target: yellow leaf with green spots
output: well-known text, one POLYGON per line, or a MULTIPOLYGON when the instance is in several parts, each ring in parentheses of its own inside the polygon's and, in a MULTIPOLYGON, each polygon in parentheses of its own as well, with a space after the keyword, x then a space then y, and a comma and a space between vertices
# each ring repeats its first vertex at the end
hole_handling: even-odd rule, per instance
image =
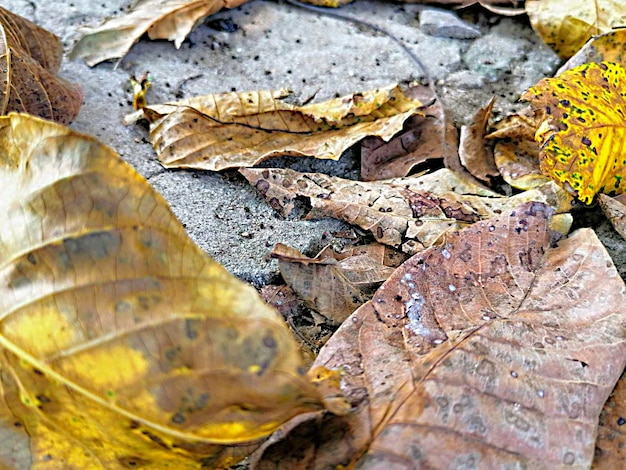
POLYGON ((279 314, 262 302, 255 289, 236 279, 191 241, 163 199, 127 164, 105 145, 60 125, 26 115, 0 116, 0 213, 4 216, 0 229, 0 453, 0 468, 75 469, 178 469, 221 468, 235 463, 259 445, 258 441, 296 414, 325 408, 342 409, 334 393, 329 405, 304 368, 299 348, 279 314))
POLYGON ((585 203, 590 205, 597 193, 619 194, 624 192, 626 173, 626 78, 626 70, 618 64, 604 62, 585 64, 567 71, 555 78, 544 79, 525 93, 522 98, 530 101, 534 111, 545 117, 534 136, 541 146, 540 163, 541 171, 555 180, 585 203))

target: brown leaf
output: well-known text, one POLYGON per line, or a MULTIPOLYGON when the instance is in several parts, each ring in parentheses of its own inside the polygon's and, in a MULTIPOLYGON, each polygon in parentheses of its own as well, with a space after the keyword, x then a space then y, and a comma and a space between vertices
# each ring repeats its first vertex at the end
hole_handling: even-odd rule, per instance
POLYGON ((272 257, 277 258, 280 271, 284 280, 308 306, 326 318, 328 322, 337 325, 342 322, 361 305, 371 298, 375 289, 405 260, 406 256, 380 244, 374 244, 354 247, 340 254, 327 245, 315 258, 310 258, 295 249, 279 243, 272 252, 272 257))
POLYGON ((83 58, 89 66, 93 66, 105 60, 124 57, 141 36, 146 32, 151 40, 162 39, 173 41, 178 49, 186 37, 196 25, 200 24, 206 17, 224 8, 235 8, 247 0, 138 0, 129 12, 117 17, 108 18, 100 27, 83 28, 84 34, 74 47, 70 55, 72 59, 83 58))
MULTIPOLYGON (((361 169, 360 176, 363 181, 371 181, 406 176, 415 171, 415 167, 430 160, 458 158, 458 133, 452 122, 445 115, 440 100, 436 100, 430 105, 423 109, 423 115, 415 115, 407 120, 402 130, 386 143, 382 138, 368 137, 361 142, 361 169), (445 121, 445 134, 442 116, 445 121)), ((407 92, 412 97, 417 97, 422 103, 427 103, 433 100, 432 93, 428 87, 421 86, 412 88, 407 92)))
POLYGON ((543 114, 535 114, 528 108, 517 114, 509 115, 494 125, 495 130, 486 136, 487 139, 495 139, 497 143, 494 147, 494 161, 498 171, 504 180, 514 188, 525 190, 536 188, 551 180, 541 173, 539 162, 540 148, 535 139, 535 134, 543 118, 543 114))
POLYGON ((24 112, 63 123, 70 123, 78 113, 83 97, 80 87, 56 76, 61 64, 62 56, 62 46, 58 37, 33 23, 0 7, 0 115, 4 115, 12 111, 24 112))
POLYGON ((599 418, 599 422, 595 453, 592 468, 600 470, 610 470, 621 468, 626 460, 626 430, 623 428, 626 423, 626 372, 623 373, 614 389, 605 404, 599 418))
POLYGON ((284 216, 290 213, 294 206, 294 200, 297 196, 308 198, 312 208, 306 218, 333 217, 358 226, 371 232, 377 241, 393 247, 400 247, 405 253, 412 254, 433 244, 443 242, 445 235, 480 220, 511 209, 526 201, 547 201, 561 212, 567 212, 570 208, 571 197, 553 182, 536 189, 507 198, 487 189, 471 184, 446 168, 421 177, 411 177, 372 182, 361 182, 332 177, 322 174, 300 173, 287 169, 244 169, 239 170, 265 198, 272 207, 284 216))
POLYGON ((279 155, 312 156, 323 159, 339 159, 344 150, 368 135, 376 135, 388 140, 401 129, 404 121, 423 107, 420 101, 406 97, 397 84, 372 91, 357 93, 328 101, 301 106, 294 106, 282 100, 289 94, 288 90, 215 94, 197 97, 169 104, 144 107, 144 115, 156 120, 150 127, 151 140, 161 162, 167 168, 195 168, 215 171, 226 169, 252 166, 268 158, 279 155))
POLYGON ((598 201, 604 213, 611 223, 616 231, 626 240, 626 196, 623 194, 616 197, 611 197, 604 194, 599 194, 598 201))
POLYGON ((0 119, 0 186, 4 190, 0 208, 6 222, 0 226, 0 362, 1 377, 0 422, 9 410, 28 431, 33 460, 53 469, 124 468, 126 464, 156 468, 198 468, 201 462, 214 468, 239 459, 258 445, 258 440, 295 414, 320 409, 325 399, 307 376, 295 341, 277 312, 262 302, 254 289, 233 277, 192 242, 162 197, 112 150, 95 140, 48 121, 13 113, 0 119))
POLYGON ((592 462, 598 419, 602 406, 626 364, 626 348, 623 332, 626 325, 626 288, 604 248, 591 229, 581 229, 552 248, 547 224, 551 209, 540 203, 529 203, 499 217, 478 223, 450 236, 444 246, 430 248, 408 260, 382 286, 371 301, 352 314, 322 350, 315 364, 345 370, 341 387, 354 409, 350 415, 339 418, 326 415, 296 418, 275 435, 257 456, 258 469, 303 468, 413 468, 480 467, 558 468, 568 465, 587 469, 592 462))
POLYGON ((494 96, 487 105, 477 111, 474 117, 472 124, 468 126, 462 126, 460 134, 459 156, 462 163, 469 173, 483 182, 490 183, 491 178, 499 175, 498 170, 495 165, 493 153, 485 145, 485 136, 492 109, 495 102, 494 96))

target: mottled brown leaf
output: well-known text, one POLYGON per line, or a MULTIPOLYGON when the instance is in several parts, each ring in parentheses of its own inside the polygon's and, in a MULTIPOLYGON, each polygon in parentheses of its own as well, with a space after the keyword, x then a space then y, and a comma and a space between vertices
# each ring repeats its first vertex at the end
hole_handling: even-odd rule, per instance
POLYGON ((496 167, 493 154, 491 150, 485 146, 485 136, 487 129, 488 123, 495 100, 494 96, 487 105, 479 109, 474 116, 472 124, 467 126, 462 126, 460 134, 459 155, 461 162, 468 172, 478 179, 483 182, 490 183, 492 177, 498 176, 498 170, 496 167))
MULTIPOLYGON (((29 116, 13 114, 0 118, 0 211, 6 219, 0 226, 0 335, 0 423, 11 413, 28 431, 33 461, 43 468, 84 469, 109 469, 130 467, 192 469, 205 465, 216 469, 234 462, 259 445, 253 441, 263 437, 295 414, 320 409, 324 398, 306 374, 296 343, 276 311, 262 302, 255 290, 232 276, 191 241, 163 198, 111 149, 91 138, 54 123, 29 116)), ((19 447, 20 432, 1 435, 19 447)))
POLYGON ((338 253, 328 245, 314 258, 307 257, 297 250, 279 243, 273 248, 272 257, 277 258, 280 271, 284 280, 308 306, 326 318, 328 322, 337 325, 341 323, 353 312, 370 298, 377 287, 390 276, 393 272, 407 257, 403 254, 381 244, 374 244, 354 247, 344 252, 338 253))
POLYGON ((80 87, 56 76, 61 64, 62 56, 62 46, 58 37, 33 23, 0 7, 0 115, 4 115, 12 111, 24 112, 63 123, 70 123, 78 113, 83 97, 80 87))
POLYGON ((595 456, 593 461, 592 468, 600 470, 610 470, 622 468, 626 459, 626 373, 623 373, 600 413, 598 431, 596 442, 595 456))
POLYGON ((90 67, 106 60, 124 57, 141 36, 146 32, 151 40, 162 39, 173 41, 178 49, 186 37, 196 25, 200 24, 206 17, 224 8, 234 8, 248 0, 138 0, 129 12, 108 19, 99 27, 84 28, 82 37, 76 44, 71 53, 71 59, 83 58, 90 67))
POLYGON ((368 135, 375 135, 387 140, 400 130, 405 120, 422 108, 421 101, 406 96, 396 84, 362 93, 356 93, 324 102, 295 106, 282 100, 289 94, 289 90, 262 91, 205 95, 168 104, 146 106, 143 110, 145 116, 151 121, 150 136, 160 161, 167 168, 193 168, 216 171, 228 168, 250 167, 270 157, 279 155, 312 156, 322 159, 339 159, 344 150, 368 135))
POLYGON ((358 226, 371 232, 378 242, 402 249, 405 253, 413 254, 430 245, 443 242, 446 234, 480 220, 511 209, 526 201, 544 201, 557 208, 557 212, 567 212, 570 207, 570 196, 553 182, 509 198, 466 181, 446 168, 421 177, 411 177, 371 182, 361 182, 332 177, 322 174, 300 173, 287 169, 244 169, 239 170, 266 199, 273 208, 283 215, 290 214, 297 196, 308 198, 312 208, 306 218, 333 217, 358 226))
POLYGON ((345 370, 341 388, 354 408, 352 414, 340 418, 324 415, 293 420, 271 439, 257 457, 259 469, 351 467, 366 469, 465 468, 559 468, 569 466, 588 469, 593 459, 599 412, 626 364, 626 289, 614 265, 592 229, 581 229, 552 247, 548 224, 551 209, 540 203, 531 203, 448 236, 446 244, 428 249, 405 262, 381 287, 372 300, 351 315, 321 351, 315 364, 345 370))

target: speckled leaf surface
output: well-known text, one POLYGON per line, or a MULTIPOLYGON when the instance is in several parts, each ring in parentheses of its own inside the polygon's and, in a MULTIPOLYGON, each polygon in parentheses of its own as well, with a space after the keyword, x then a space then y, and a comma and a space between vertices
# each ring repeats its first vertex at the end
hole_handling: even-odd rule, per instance
POLYGON ((613 28, 626 25, 626 4, 621 0, 527 0, 525 5, 531 24, 540 37, 559 54, 562 59, 567 59, 573 55, 593 36, 607 32, 613 28))
POLYGON ((358 226, 371 232, 378 242, 402 249, 405 253, 413 254, 426 247, 443 242, 446 234, 515 207, 526 201, 548 202, 560 212, 567 212, 570 207, 570 196, 553 182, 508 198, 467 181, 446 168, 420 177, 407 177, 383 181, 363 182, 331 177, 324 174, 300 173, 287 169, 244 169, 239 170, 266 199, 273 208, 283 215, 291 213, 296 196, 306 197, 310 202, 312 208, 306 218, 326 217, 330 216, 358 226))
POLYGON ((462 468, 471 465, 477 468, 558 468, 570 465, 585 469, 591 465, 600 411, 626 364, 624 329, 626 325, 625 286, 605 249, 591 229, 582 229, 553 245, 547 224, 551 209, 540 203, 530 203, 448 236, 446 244, 423 251, 404 263, 379 289, 372 300, 351 315, 321 351, 315 364, 345 369, 342 389, 353 407, 353 413, 341 418, 325 415, 293 420, 264 445, 263 452, 257 455, 257 469, 306 468, 354 467, 364 469, 462 468))
POLYGON ((623 428, 626 423, 626 372, 623 373, 614 389, 605 404, 599 418, 598 435, 596 441, 596 448, 592 468, 600 470, 610 470, 621 468, 626 458, 626 429, 623 428))
POLYGON ((78 113, 83 97, 81 87, 56 76, 60 67, 63 53, 62 45, 58 37, 33 23, 0 7, 0 116, 13 111, 24 112, 63 123, 71 122, 78 113))
POLYGON ((92 66, 109 59, 123 58, 145 32, 151 40, 162 39, 174 41, 176 48, 180 47, 182 43, 191 30, 208 16, 219 11, 223 8, 234 8, 248 0, 138 0, 128 12, 108 19, 100 27, 88 27, 83 29, 83 36, 75 45, 71 53, 72 58, 83 58, 88 65, 92 66))
POLYGON ((532 108, 545 117, 536 134, 536 139, 542 147, 540 167, 545 174, 551 177, 586 204, 591 204, 597 193, 617 194, 624 193, 626 172, 626 153, 623 143, 626 138, 626 70, 618 64, 602 62, 585 64, 565 72, 558 77, 544 79, 524 93, 522 99, 530 100, 532 108))
POLYGON ((374 135, 388 140, 401 129, 405 120, 419 111, 423 104, 418 100, 407 97, 396 84, 362 93, 356 93, 324 102, 300 106, 292 105, 282 100, 289 95, 288 90, 262 91, 205 95, 168 104, 147 106, 142 112, 151 122, 150 137, 161 163, 168 168, 192 168, 216 171, 228 168, 250 167, 270 157, 279 155, 312 156, 322 159, 339 159, 344 150, 368 135, 374 135))
POLYGON ((133 169, 102 143, 56 124, 21 114, 0 118, 0 209, 6 220, 0 227, 0 367, 2 375, 1 408, 8 409, 30 434, 33 461, 41 468, 83 469, 88 468, 200 468, 201 464, 215 468, 235 462, 256 446, 250 441, 263 437, 293 415, 321 408, 323 398, 306 374, 296 344, 278 313, 262 302, 254 289, 233 277, 192 242, 163 199, 133 169))
POLYGON ((558 70, 557 76, 565 71, 590 62, 611 62, 618 63, 626 68, 626 51, 623 45, 626 43, 626 29, 620 28, 591 38, 585 45, 558 70))

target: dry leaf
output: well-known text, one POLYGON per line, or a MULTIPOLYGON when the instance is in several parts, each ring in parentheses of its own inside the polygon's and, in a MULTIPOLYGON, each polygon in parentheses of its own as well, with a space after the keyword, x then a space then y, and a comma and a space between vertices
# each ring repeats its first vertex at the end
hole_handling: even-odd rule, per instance
POLYGON ((525 5, 532 27, 547 45, 553 48, 562 59, 570 58, 593 36, 607 32, 613 28, 626 25, 626 6, 622 0, 527 0, 525 5))
POLYGON ((626 70, 616 63, 589 63, 565 72, 558 77, 544 79, 524 93, 522 99, 529 100, 534 110, 545 119, 537 131, 535 139, 541 144, 541 170, 586 204, 591 204, 596 193, 618 194, 624 191, 623 179, 626 175, 626 153, 622 144, 626 137, 626 70))
POLYGON ((83 28, 83 36, 75 45, 70 55, 72 59, 83 58, 88 65, 92 66, 109 59, 123 58, 145 32, 151 40, 162 39, 173 41, 178 49, 188 34, 208 16, 219 11, 223 8, 233 8, 243 4, 247 0, 138 0, 129 11, 120 16, 107 19, 101 26, 83 28))
POLYGON ((499 175, 498 170, 495 165, 493 153, 485 145, 485 136, 495 99, 494 96, 487 105, 477 111, 470 126, 462 126, 460 134, 459 155, 461 162, 468 172, 478 179, 483 182, 490 183, 492 178, 499 175))
POLYGON ((599 419, 598 434, 596 440, 596 448, 592 468, 599 470, 613 470, 623 467, 626 457, 626 429, 623 428, 626 423, 626 372, 623 373, 618 382, 604 406, 599 419))
POLYGON ((83 97, 80 87, 56 76, 61 64, 63 51, 61 43, 58 37, 33 23, 0 7, 0 85, 0 112, 1 116, 13 111, 24 112, 63 123, 70 123, 78 113, 83 97))
POLYGON ((0 226, 0 259, 5 260, 0 273, 0 366, 2 370, 2 406, 8 407, 30 434, 33 459, 45 468, 83 469, 88 468, 199 468, 201 464, 215 468, 233 463, 256 446, 249 441, 265 436, 287 419, 299 413, 319 409, 324 399, 307 377, 296 344, 279 315, 261 301, 255 290, 233 277, 194 244, 162 198, 133 169, 102 143, 58 125, 23 114, 0 118, 0 185, 5 193, 0 203, 6 222, 0 226))
POLYGON ((603 194, 599 194, 598 201, 603 212, 618 233, 626 240, 626 198, 623 194, 614 198, 603 194))
POLYGON ((297 417, 280 430, 257 455, 258 469, 317 468, 410 469, 417 468, 533 468, 590 467, 600 411, 625 366, 626 288, 604 247, 591 229, 581 229, 552 248, 548 225, 549 208, 540 203, 529 203, 517 209, 449 236, 445 246, 430 248, 407 261, 383 285, 371 300, 350 317, 321 351, 315 364, 345 369, 341 387, 354 409, 348 417, 319 416, 297 417))
POLYGON ((387 140, 400 130, 405 120, 418 111, 422 104, 417 100, 406 97, 396 84, 379 89, 350 95, 324 102, 298 107, 282 101, 290 93, 286 90, 215 94, 197 97, 174 103, 144 107, 144 115, 151 120, 150 136, 161 163, 168 168, 192 168, 217 171, 222 169, 252 166, 268 158, 281 155, 312 156, 323 159, 338 160, 344 150, 368 135, 376 135, 387 140))
POLYGON ((295 249, 279 243, 273 248, 272 257, 277 258, 280 271, 284 280, 310 308, 322 315, 331 324, 337 325, 344 321, 347 317, 370 298, 377 287, 392 274, 395 269, 405 260, 406 256, 380 244, 374 244, 354 247, 345 252, 338 253, 329 246, 325 248, 314 258, 310 258, 295 249))
POLYGON ((513 114, 508 116, 496 123, 492 132, 484 137, 488 139, 497 139, 494 148, 494 162, 499 173, 506 182, 515 188, 525 190, 536 188, 547 183, 551 179, 541 173, 539 162, 540 148, 535 139, 535 134, 542 121, 543 116, 537 116, 528 108, 517 114, 513 114))
MULTIPOLYGON (((402 130, 387 142, 377 137, 366 137, 361 144, 361 167, 360 176, 362 180, 369 181, 402 177, 414 173, 417 166, 430 160, 458 158, 458 135, 455 125, 445 116, 440 100, 436 101, 422 110, 423 115, 413 116, 406 121, 402 130)), ((412 88, 406 93, 426 104, 433 100, 432 93, 428 87, 421 86, 412 88)))
POLYGON ((621 28, 593 37, 573 56, 560 68, 556 74, 557 76, 565 71, 590 62, 610 62, 619 63, 626 68, 626 52, 623 46, 626 41, 626 29, 621 28))
POLYGON ((547 202, 561 212, 567 212, 571 206, 571 197, 553 182, 540 187, 508 198, 459 178, 455 173, 445 169, 420 177, 411 177, 373 182, 360 182, 314 173, 300 173, 287 169, 243 169, 239 170, 266 199, 272 208, 285 216, 291 212, 296 196, 308 198, 312 208, 306 218, 333 217, 358 226, 371 232, 377 241, 393 247, 400 247, 405 253, 413 254, 430 245, 443 242, 446 234, 501 212, 510 210, 527 201, 547 202))

